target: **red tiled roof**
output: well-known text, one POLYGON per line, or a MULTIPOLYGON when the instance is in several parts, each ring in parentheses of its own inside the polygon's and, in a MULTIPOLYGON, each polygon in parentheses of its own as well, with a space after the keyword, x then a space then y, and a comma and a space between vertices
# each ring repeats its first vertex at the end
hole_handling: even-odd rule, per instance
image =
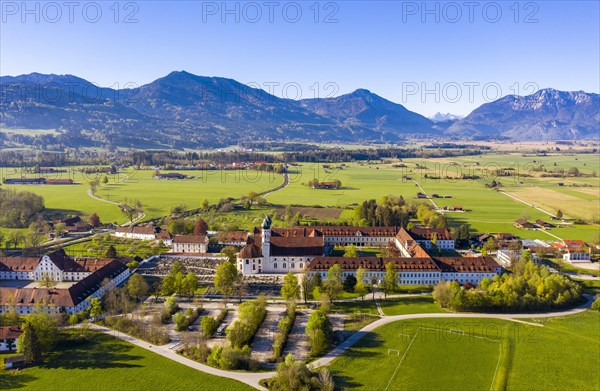
POLYGON ((207 239, 206 235, 176 235, 173 239, 174 244, 175 243, 204 243, 208 240, 207 239))
POLYGON ((493 258, 481 256, 483 257, 437 257, 432 258, 442 271, 447 272, 483 273, 495 273, 496 271, 495 267, 499 266, 493 258))
POLYGON ((317 256, 306 265, 309 270, 327 270, 333 265, 338 264, 342 270, 356 270, 360 267, 370 271, 384 271, 387 263, 394 262, 397 271, 438 271, 441 269, 429 258, 408 258, 404 257, 390 258, 368 257, 333 257, 317 256))
POLYGON ((450 233, 447 229, 443 228, 411 228, 409 231, 410 236, 415 240, 431 240, 432 235, 435 233, 438 240, 452 240, 450 233))
POLYGON ((7 339, 17 339, 22 333, 19 326, 3 326, 1 327, 0 328, 0 340, 7 339))
POLYGON ((39 263, 40 259, 39 257, 2 257, 0 260, 0 271, 26 272, 33 272, 39 263))

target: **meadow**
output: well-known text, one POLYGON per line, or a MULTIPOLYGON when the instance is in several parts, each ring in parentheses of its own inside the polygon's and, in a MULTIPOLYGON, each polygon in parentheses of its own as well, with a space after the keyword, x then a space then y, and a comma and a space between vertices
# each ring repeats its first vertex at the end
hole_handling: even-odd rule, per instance
POLYGON ((0 389, 5 390, 25 389, 30 390, 91 390, 190 390, 194 389, 211 390, 251 390, 252 388, 236 381, 213 376, 193 369, 128 343, 103 334, 95 334, 92 340, 85 342, 64 342, 52 351, 44 364, 15 372, 0 369, 0 389))
MULTIPOLYGON (((444 213, 452 226, 468 223, 475 232, 510 232, 527 239, 557 240, 557 236, 562 239, 582 239, 588 241, 599 241, 600 227, 596 224, 565 225, 549 231, 517 229, 514 225, 514 221, 521 218, 549 221, 551 217, 535 208, 515 200, 503 193, 486 187, 493 179, 502 182, 502 190, 551 213, 561 209, 566 218, 596 221, 600 211, 600 179, 590 175, 600 172, 600 156, 591 154, 543 156, 514 154, 487 154, 475 156, 429 159, 407 159, 394 163, 370 162, 338 164, 304 164, 291 167, 290 186, 267 197, 270 203, 291 203, 299 205, 317 205, 343 207, 390 194, 401 195, 409 202, 432 202, 428 200, 417 200, 416 193, 420 191, 417 182, 427 194, 448 195, 452 197, 432 199, 439 207, 459 205, 468 211, 444 213), (556 167, 567 170, 575 166, 585 176, 564 178, 542 178, 533 168, 541 165, 550 170, 556 167), (322 182, 336 179, 342 182, 342 189, 314 189, 305 185, 314 177, 322 182), (519 175, 507 177, 497 177, 494 171, 499 168, 511 168, 519 175), (462 174, 479 176, 478 179, 457 179, 462 174)), ((343 210, 341 219, 350 217, 351 211, 343 210)))
MULTIPOLYGON (((557 153, 551 156, 542 156, 511 153, 489 153, 484 155, 430 159, 408 159, 392 162, 381 161, 326 164, 315 163, 295 164, 289 167, 290 185, 265 197, 273 206, 272 210, 282 211, 281 205, 333 207, 346 208, 341 210, 341 220, 351 218, 353 212, 348 207, 370 199, 378 199, 387 194, 401 195, 409 202, 432 202, 417 199, 418 183, 427 194, 448 195, 452 197, 432 199, 440 207, 461 205, 467 212, 444 212, 452 226, 468 223, 474 232, 510 232, 527 239, 555 240, 559 239, 581 239, 591 242, 600 241, 600 225, 591 223, 566 225, 547 231, 518 229, 513 224, 516 219, 525 218, 532 222, 538 219, 549 221, 551 217, 539 210, 509 197, 513 195, 550 213, 556 213, 559 208, 566 218, 596 221, 600 218, 600 158, 598 154, 557 153), (577 168, 583 176, 563 178, 542 177, 537 170, 542 166, 549 170, 577 168), (338 179, 343 183, 340 189, 314 189, 307 186, 307 182, 315 178, 322 182, 338 179), (497 177, 494 171, 499 168, 508 169, 517 175, 497 177), (503 193, 485 186, 493 180, 501 181, 503 193), (461 175, 477 175, 479 179, 454 179, 461 175)), ((185 180, 157 180, 152 177, 153 170, 126 169, 116 175, 108 175, 109 182, 98 189, 96 195, 108 203, 88 197, 89 179, 102 178, 104 174, 84 175, 76 169, 69 173, 56 175, 68 175, 79 184, 64 186, 3 186, 31 191, 44 196, 49 213, 98 213, 103 221, 123 223, 126 219, 115 204, 130 199, 139 199, 144 206, 145 219, 168 215, 173 207, 185 204, 188 209, 197 208, 204 198, 213 203, 224 197, 239 197, 252 191, 259 192, 274 188, 282 182, 282 175, 253 171, 181 171, 196 178, 185 180)), ((223 227, 237 226, 245 228, 253 223, 258 217, 252 212, 245 216, 243 210, 227 214, 223 227), (240 223, 236 224, 236 216, 240 214, 240 223)), ((329 220, 333 219, 324 210, 311 209, 311 213, 329 220)), ((13 169, 3 169, 3 176, 14 177, 19 174, 13 169)), ((309 210, 297 208, 294 212, 309 210)), ((334 209, 336 215, 341 209, 334 209)))
POLYGON ((600 326, 600 313, 588 311, 581 314, 557 318, 529 320, 543 327, 495 319, 428 319, 400 321, 385 325, 370 333, 331 364, 331 369, 338 386, 344 388, 391 390, 529 390, 533 389, 556 390, 590 390, 600 388, 600 344, 597 333, 600 326))
MULTIPOLYGON (((184 171, 185 175, 196 177, 194 179, 180 180, 157 180, 152 177, 153 170, 137 170, 127 169, 117 175, 107 175, 108 183, 99 187, 96 196, 110 202, 104 202, 88 196, 89 181, 96 178, 102 179, 105 174, 84 174, 75 169, 65 173, 55 174, 51 177, 72 178, 76 184, 70 185, 2 185, 3 187, 32 192, 43 196, 49 214, 71 214, 82 213, 88 215, 95 211, 104 222, 124 223, 128 220, 120 211, 117 204, 128 199, 136 199, 142 202, 146 220, 170 214, 172 208, 184 204, 190 209, 200 207, 202 200, 206 199, 213 204, 223 198, 230 197, 237 198, 252 191, 261 192, 278 186, 283 180, 281 175, 250 170, 230 171, 184 171)), ((11 178, 21 174, 14 169, 3 169, 3 177, 11 178)), ((28 174, 24 177, 31 177, 36 175, 28 174)))

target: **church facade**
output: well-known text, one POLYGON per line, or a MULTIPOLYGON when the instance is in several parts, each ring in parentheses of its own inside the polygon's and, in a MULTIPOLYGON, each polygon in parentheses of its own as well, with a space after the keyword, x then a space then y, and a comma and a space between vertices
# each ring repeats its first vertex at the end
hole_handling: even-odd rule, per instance
POLYGON ((434 285, 442 281, 454 281, 477 284, 484 278, 492 278, 501 273, 501 268, 491 257, 431 257, 425 249, 433 246, 432 237, 436 237, 437 246, 442 249, 454 249, 454 243, 447 230, 407 230, 396 227, 355 227, 337 226, 313 227, 273 228, 271 218, 267 215, 260 228, 255 228, 253 235, 248 238, 246 246, 242 248, 237 257, 237 270, 244 275, 267 273, 295 273, 308 272, 326 278, 327 270, 335 264, 340 265, 343 275, 355 274, 359 267, 367 270, 365 278, 370 282, 373 278, 380 283, 385 273, 385 265, 390 262, 394 263, 398 274, 398 283, 404 285, 434 285), (389 258, 373 257, 329 257, 332 247, 354 245, 358 247, 387 247, 395 255, 389 258))

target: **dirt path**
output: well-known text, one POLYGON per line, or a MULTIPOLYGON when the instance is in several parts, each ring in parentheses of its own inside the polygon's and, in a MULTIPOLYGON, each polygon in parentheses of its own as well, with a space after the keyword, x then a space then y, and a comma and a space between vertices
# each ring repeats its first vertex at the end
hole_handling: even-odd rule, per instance
MULTIPOLYGON (((432 198, 428 198, 428 199, 432 204, 434 206, 435 210, 440 212, 442 215, 443 213, 435 202, 432 198)), ((413 181, 419 188, 421 192, 422 193, 426 195, 428 194, 425 191, 417 181, 413 179, 413 181)))

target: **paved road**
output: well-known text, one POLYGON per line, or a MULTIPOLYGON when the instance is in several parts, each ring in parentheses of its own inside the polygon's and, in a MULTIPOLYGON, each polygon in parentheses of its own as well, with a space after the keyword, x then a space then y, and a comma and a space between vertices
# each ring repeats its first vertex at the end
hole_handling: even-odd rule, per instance
POLYGON ((176 353, 172 348, 177 343, 172 343, 161 346, 152 345, 147 342, 138 339, 111 329, 96 325, 92 325, 93 328, 103 333, 116 337, 140 347, 187 366, 194 369, 213 375, 225 378, 234 379, 249 385, 257 389, 267 391, 264 387, 260 386, 259 380, 270 377, 275 373, 262 373, 234 372, 217 369, 186 358, 176 353))
POLYGON ((481 318, 500 319, 522 323, 533 324, 519 320, 525 318, 543 318, 570 315, 579 313, 588 309, 592 302, 593 298, 588 296, 585 304, 577 308, 559 312, 535 313, 500 314, 478 313, 440 313, 418 314, 412 314, 392 316, 385 316, 378 320, 366 326, 353 335, 323 357, 313 362, 312 365, 316 368, 330 364, 336 358, 361 339, 368 333, 383 325, 401 320, 414 319, 439 318, 481 318))
MULTIPOLYGON (((459 313, 438 313, 412 314, 392 316, 385 316, 361 329, 323 357, 310 364, 315 368, 327 365, 361 339, 368 333, 383 325, 401 320, 414 319, 445 318, 480 318, 501 319, 531 324, 519 319, 528 318, 542 318, 562 316, 576 314, 587 310, 593 301, 592 296, 586 296, 588 302, 577 308, 558 312, 518 314, 459 313)), ((161 346, 150 345, 149 343, 119 332, 97 325, 92 325, 96 330, 124 340, 140 347, 156 353, 187 366, 209 374, 239 381, 261 390, 267 390, 259 384, 260 380, 274 376, 276 372, 263 372, 257 373, 225 371, 208 366, 186 358, 176 353, 173 348, 178 342, 174 342, 161 346)))

